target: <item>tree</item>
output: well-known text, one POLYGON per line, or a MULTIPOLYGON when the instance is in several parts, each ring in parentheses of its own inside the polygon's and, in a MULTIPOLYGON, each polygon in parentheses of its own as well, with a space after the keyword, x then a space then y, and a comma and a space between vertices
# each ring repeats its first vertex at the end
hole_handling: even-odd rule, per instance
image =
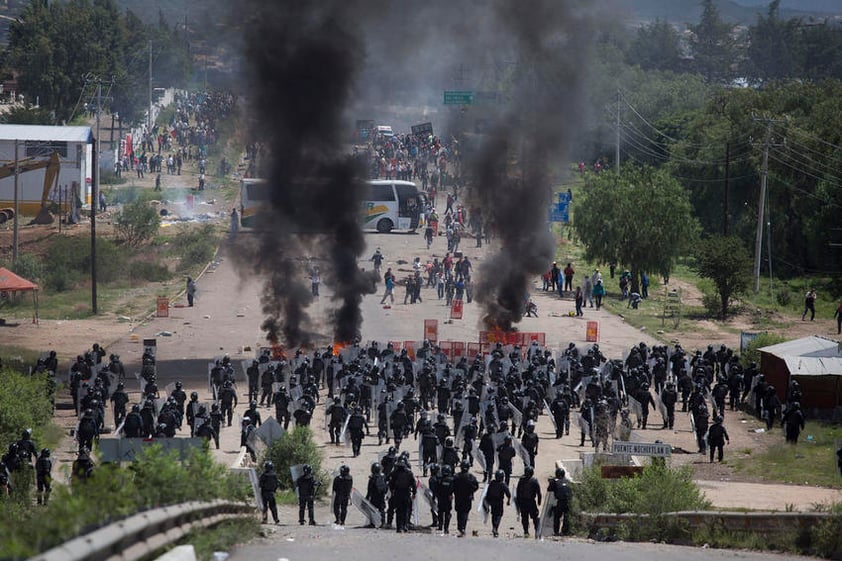
POLYGON ((733 75, 731 67, 735 61, 737 53, 735 42, 732 36, 732 26, 722 21, 713 0, 702 0, 703 11, 699 23, 688 27, 691 32, 690 43, 690 49, 694 60, 693 65, 696 71, 703 75, 708 82, 728 82, 733 75))
POLYGON ((114 222, 118 237, 133 247, 139 246, 154 237, 160 225, 160 218, 156 210, 143 200, 137 200, 124 206, 123 211, 116 215, 114 222))
POLYGON ((638 28, 637 34, 628 51, 626 60, 630 64, 636 64, 647 70, 665 70, 679 72, 682 68, 680 36, 677 30, 665 20, 657 19, 652 23, 638 28))
POLYGON ((757 23, 749 28, 750 41, 747 50, 746 75, 755 82, 762 82, 766 80, 803 77, 804 45, 803 36, 801 32, 802 22, 798 19, 781 20, 778 15, 780 0, 774 0, 769 4, 766 16, 758 14, 757 23))
POLYGON ((603 263, 615 261, 632 272, 632 289, 637 291, 640 272, 670 273, 674 260, 690 247, 696 236, 697 225, 692 213, 687 191, 664 170, 626 164, 619 175, 609 172, 586 175, 583 200, 574 209, 574 228, 585 246, 587 259, 603 263))
POLYGON ((698 244, 695 251, 696 263, 694 267, 700 276, 711 280, 714 284, 721 303, 720 316, 722 320, 726 319, 729 305, 733 298, 744 292, 748 288, 751 277, 750 269, 751 259, 742 241, 737 236, 723 236, 717 235, 701 240, 698 244))

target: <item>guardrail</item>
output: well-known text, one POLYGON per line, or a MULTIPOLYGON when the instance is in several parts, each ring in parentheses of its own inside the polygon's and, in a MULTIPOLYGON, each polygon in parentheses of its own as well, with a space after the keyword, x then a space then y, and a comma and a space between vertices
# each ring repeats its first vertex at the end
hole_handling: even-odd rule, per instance
POLYGON ((220 500, 209 502, 190 502, 160 508, 140 513, 64 543, 48 551, 31 558, 30 561, 138 561, 175 542, 197 527, 209 527, 231 518, 254 516, 255 510, 253 506, 220 500))

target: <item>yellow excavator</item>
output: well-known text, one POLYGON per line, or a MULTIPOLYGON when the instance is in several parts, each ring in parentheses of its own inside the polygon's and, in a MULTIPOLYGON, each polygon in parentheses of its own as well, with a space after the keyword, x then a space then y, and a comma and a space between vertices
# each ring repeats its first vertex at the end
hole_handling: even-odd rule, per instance
MULTIPOLYGON (((0 166, 0 179, 8 178, 15 175, 16 167, 19 174, 40 169, 45 169, 43 188, 40 204, 40 209, 30 224, 52 224, 54 218, 47 207, 47 203, 50 192, 54 186, 58 184, 60 168, 60 158, 58 152, 53 152, 49 159, 43 160, 38 160, 31 158, 22 159, 15 162, 11 162, 0 166)), ((14 209, 0 209, 0 213, 4 213, 9 217, 14 216, 14 209)))

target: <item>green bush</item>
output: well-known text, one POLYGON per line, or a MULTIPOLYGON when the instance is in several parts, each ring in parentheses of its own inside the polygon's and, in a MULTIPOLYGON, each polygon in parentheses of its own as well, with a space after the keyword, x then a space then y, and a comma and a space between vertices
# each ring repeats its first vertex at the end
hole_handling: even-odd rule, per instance
POLYGON ((278 473, 282 488, 287 490, 292 489, 293 483, 290 470, 291 466, 299 464, 308 464, 312 466, 314 472, 322 483, 318 490, 320 495, 327 493, 328 474, 322 471, 322 453, 318 448, 315 442, 310 428, 298 426, 291 431, 287 431, 281 438, 274 442, 270 448, 266 451, 264 459, 272 461, 278 473))
MULTIPOLYGON (((692 470, 687 467, 673 469, 657 462, 644 468, 641 474, 635 477, 618 479, 602 479, 598 465, 584 471, 581 482, 574 486, 574 512, 601 512, 647 514, 647 518, 638 519, 634 524, 623 524, 617 529, 618 538, 634 540, 670 540, 686 539, 690 536, 687 527, 679 521, 671 522, 663 517, 663 513, 687 510, 706 510, 710 505, 692 479, 692 470)), ((576 521, 574 529, 581 523, 576 521)))
POLYGON ((36 443, 41 442, 47 426, 52 418, 52 405, 49 398, 49 380, 46 374, 32 376, 5 367, 0 375, 0 446, 6 446, 9 442, 19 440, 22 430, 32 427, 36 443))
POLYGON ((709 317, 721 317, 722 313, 722 306, 720 296, 714 292, 704 291, 702 295, 702 303, 709 317))
MULTIPOLYGON (((86 237, 60 237, 55 239, 48 249, 45 261, 49 266, 46 281, 47 287, 57 292, 61 292, 71 289, 83 279, 90 276, 91 268, 91 254, 90 239, 86 237)), ((97 276, 98 282, 109 283, 126 277, 127 254, 125 250, 117 246, 113 241, 103 238, 97 238, 97 276)))
POLYGON ((745 350, 741 356, 741 362, 744 367, 747 367, 752 361, 760 365, 760 356, 759 349, 768 346, 784 342, 787 339, 777 334, 767 333, 761 333, 756 338, 749 342, 745 350))
POLYGON ((194 450, 184 462, 179 462, 173 454, 164 454, 159 446, 151 446, 128 467, 121 467, 115 464, 96 466, 91 481, 71 486, 55 485, 50 502, 46 507, 35 507, 30 500, 27 504, 4 504, 0 511, 0 559, 23 559, 55 546, 67 540, 133 514, 140 510, 192 500, 210 500, 216 498, 241 501, 249 497, 250 487, 223 466, 215 463, 206 447, 194 450))
POLYGON ((811 546, 817 555, 828 558, 839 559, 842 554, 842 503, 838 503, 833 506, 829 517, 812 527, 810 534, 811 542, 811 546))
POLYGON ((217 240, 217 233, 212 224, 204 224, 198 228, 194 227, 183 228, 178 231, 175 237, 171 239, 172 253, 181 258, 179 270, 186 271, 198 266, 204 266, 212 259, 216 250, 217 240))
POLYGON ((41 282, 45 277, 45 269, 43 261, 37 255, 29 253, 20 253, 17 260, 13 265, 8 268, 18 275, 34 282, 41 282))
POLYGON ((135 260, 128 263, 128 273, 131 279, 136 281, 157 282, 165 281, 171 279, 171 274, 167 266, 161 263, 143 260, 135 260))
POLYGON ((118 238, 130 246, 136 247, 154 238, 160 225, 160 217, 157 211, 143 200, 136 200, 123 206, 123 210, 114 217, 114 227, 118 238))
POLYGON ((786 285, 784 287, 776 292, 775 297, 778 304, 782 307, 788 307, 792 303, 793 299, 793 294, 786 285))

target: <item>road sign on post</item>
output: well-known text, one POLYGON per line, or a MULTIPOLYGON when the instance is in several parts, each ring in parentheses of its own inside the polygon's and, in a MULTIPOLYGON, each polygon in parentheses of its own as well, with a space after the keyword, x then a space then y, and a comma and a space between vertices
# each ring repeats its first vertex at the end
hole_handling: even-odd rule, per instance
POLYGON ((612 453, 617 454, 625 454, 639 456, 668 457, 671 456, 671 445, 664 443, 652 443, 632 442, 614 441, 612 444, 612 453))
POLYGON ((474 102, 475 94, 473 91, 444 91, 444 105, 470 105, 474 102))

